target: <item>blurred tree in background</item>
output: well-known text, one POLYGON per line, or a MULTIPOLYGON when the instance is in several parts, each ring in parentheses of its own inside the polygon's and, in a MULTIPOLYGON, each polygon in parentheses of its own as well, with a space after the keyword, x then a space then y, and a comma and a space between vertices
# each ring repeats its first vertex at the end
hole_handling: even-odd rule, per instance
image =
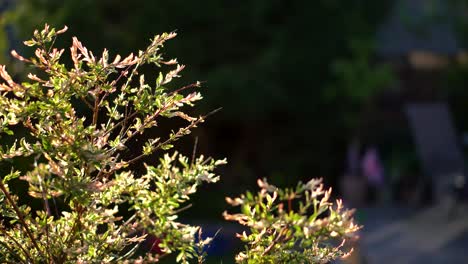
POLYGON ((336 176, 342 173, 346 143, 354 132, 361 108, 377 91, 387 84, 390 75, 385 68, 374 67, 373 40, 377 27, 385 17, 391 0, 375 1, 371 0, 345 1, 270 0, 232 1, 207 0, 202 2, 177 0, 166 1, 152 0, 117 1, 71 0, 64 1, 46 0, 22 0, 12 6, 1 21, 14 27, 17 39, 23 40, 38 26, 46 22, 54 26, 71 25, 71 35, 79 35, 91 50, 101 51, 105 42, 110 50, 119 50, 124 53, 144 45, 151 36, 158 32, 179 30, 179 41, 167 48, 167 53, 174 54, 192 68, 184 74, 189 79, 201 78, 209 90, 205 92, 204 112, 223 106, 223 111, 209 120, 203 130, 199 130, 201 151, 213 155, 227 155, 231 165, 223 173, 224 191, 234 185, 241 187, 253 184, 255 178, 268 176, 281 185, 290 185, 300 179, 323 176, 328 183, 333 183, 336 176), (217 145, 207 145, 208 138, 216 139, 217 145))

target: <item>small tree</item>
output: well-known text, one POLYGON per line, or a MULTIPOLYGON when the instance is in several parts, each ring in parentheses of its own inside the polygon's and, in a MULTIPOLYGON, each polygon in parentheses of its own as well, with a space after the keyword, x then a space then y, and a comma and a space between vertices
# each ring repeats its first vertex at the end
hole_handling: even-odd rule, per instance
MULTIPOLYGON (((166 60, 161 56, 160 49, 166 41, 175 37, 176 33, 166 33, 156 36, 145 50, 124 57, 116 55, 111 59, 107 49, 98 57, 86 49, 76 37, 72 40, 70 66, 60 60, 65 50, 53 47, 56 37, 65 32, 67 28, 58 31, 46 25, 43 30, 34 32, 34 37, 24 44, 36 48, 34 58, 25 58, 12 50, 15 58, 32 66, 32 72, 28 74, 29 81, 18 83, 9 75, 4 66, 0 66, 0 75, 4 82, 0 84, 0 137, 9 138, 22 126, 29 134, 0 149, 0 161, 20 160, 30 165, 20 169, 12 165, 11 172, 0 180, 1 215, 0 230, 0 258, 8 263, 57 263, 156 262, 162 257, 177 251, 177 261, 185 263, 192 259, 204 260, 203 248, 212 238, 196 241, 195 235, 201 228, 177 222, 177 215, 201 183, 219 181, 213 170, 227 161, 202 157, 189 159, 176 151, 170 152, 173 143, 190 132, 205 120, 206 116, 192 117, 181 109, 185 106, 191 106, 202 98, 199 92, 186 92, 200 86, 199 82, 169 91, 167 85, 185 68, 174 60, 166 60), (129 151, 130 144, 151 128, 157 127, 160 118, 182 118, 188 123, 165 136, 148 138, 139 152, 129 151), (157 151, 164 154, 157 164, 145 166, 146 172, 140 175, 133 166, 157 151), (143 66, 155 66, 160 69, 166 65, 174 67, 166 72, 160 71, 150 86, 141 72, 143 66), (158 252, 142 252, 138 250, 148 234, 158 237, 158 252), (28 196, 22 200, 13 186, 14 181, 25 181, 28 185, 28 196), (41 209, 30 206, 35 201, 41 201, 41 209)), ((313 262, 343 256, 338 247, 322 246, 325 236, 340 237, 358 229, 350 222, 349 213, 340 214, 341 207, 334 211, 325 198, 318 204, 317 195, 327 194, 314 182, 299 186, 297 191, 278 191, 261 181, 262 190, 257 199, 247 193, 247 198, 236 198, 237 203, 242 202, 245 216, 253 234, 242 236, 244 241, 249 241, 252 248, 238 256, 237 261, 252 260, 256 263, 283 260, 286 253, 296 247, 307 248, 294 254, 296 259, 313 262), (304 194, 306 198, 305 208, 302 204, 297 215, 288 209, 286 214, 281 204, 272 206, 276 197, 290 200, 304 194), (329 223, 316 218, 325 211, 330 211, 329 223), (304 218, 310 205, 315 209, 312 218, 304 218), (264 230, 257 223, 265 223, 264 230), (263 210, 259 218, 255 213, 263 210)), ((225 214, 227 220, 245 219, 225 214)))

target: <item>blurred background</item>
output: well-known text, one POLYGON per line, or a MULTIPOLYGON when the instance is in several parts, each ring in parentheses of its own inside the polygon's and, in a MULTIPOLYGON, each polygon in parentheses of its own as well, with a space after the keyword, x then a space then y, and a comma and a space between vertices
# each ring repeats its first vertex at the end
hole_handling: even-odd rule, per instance
POLYGON ((468 90, 466 86, 468 76, 468 0, 314 0, 211 0, 199 1, 169 0, 136 0, 130 1, 108 0, 0 0, 0 63, 5 64, 20 77, 27 69, 13 62, 8 50, 15 49, 24 54, 32 53, 21 44, 37 28, 41 28, 45 22, 55 27, 69 26, 69 32, 57 42, 57 46, 67 47, 75 35, 90 49, 97 53, 106 48, 121 55, 144 48, 155 34, 176 30, 179 35, 165 47, 166 58, 177 57, 187 68, 173 87, 203 80, 202 93, 205 99, 193 112, 200 115, 222 106, 220 111, 178 145, 182 152, 190 153, 198 136, 198 152, 218 158, 227 157, 230 164, 219 170, 223 181, 213 186, 206 186, 194 198, 192 208, 185 213, 185 220, 202 224, 209 235, 223 228, 210 251, 212 263, 229 263, 238 244, 235 238, 231 238, 237 227, 223 224, 221 214, 227 207, 223 198, 255 188, 256 179, 265 177, 278 186, 291 186, 314 177, 321 177, 348 206, 357 208, 357 219, 364 227, 354 254, 347 263, 468 263, 468 256, 462 255, 468 247, 468 211, 466 206, 465 167, 468 143, 468 90))

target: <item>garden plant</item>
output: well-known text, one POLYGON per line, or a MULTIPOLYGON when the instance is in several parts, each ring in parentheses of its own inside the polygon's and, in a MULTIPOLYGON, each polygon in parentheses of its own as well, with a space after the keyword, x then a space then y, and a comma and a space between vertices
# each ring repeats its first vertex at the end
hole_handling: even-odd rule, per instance
MULTIPOLYGON (((2 263, 152 263, 174 253, 177 262, 188 263, 192 262, 203 263, 206 258, 205 248, 214 238, 202 238, 200 227, 178 221, 178 213, 189 208, 188 201, 202 183, 216 183, 220 178, 213 171, 227 161, 193 155, 189 158, 174 150, 174 143, 200 125, 211 113, 197 117, 189 115, 186 106, 192 106, 203 97, 198 91, 199 82, 171 89, 169 83, 185 68, 174 59, 164 59, 161 50, 165 42, 175 37, 176 33, 165 33, 154 37, 146 49, 122 57, 105 50, 99 56, 89 50, 74 36, 69 50, 54 47, 56 37, 66 32, 67 28, 56 30, 46 25, 43 29, 35 31, 32 39, 23 43, 35 49, 33 58, 26 58, 12 50, 12 56, 29 66, 28 80, 20 82, 8 73, 5 66, 0 66, 0 162, 11 171, 0 178, 0 259, 2 263), (185 124, 167 133, 156 133, 164 119, 180 118, 185 124), (156 237, 157 250, 145 250, 142 246, 149 236, 156 237), (145 140, 138 151, 134 148, 137 140, 145 140), (156 71, 149 77, 142 73, 156 71), (61 57, 70 53, 69 59, 61 57)), ((240 207, 240 213, 223 213, 226 220, 236 221, 245 226, 245 232, 237 235, 245 244, 245 250, 237 254, 235 260, 239 263, 324 263, 347 255, 351 250, 343 245, 346 239, 353 238, 359 227, 353 222, 352 211, 344 209, 340 201, 330 202, 331 190, 326 190, 320 180, 315 179, 291 189, 280 189, 262 180, 257 181, 261 191, 255 193, 247 192, 239 197, 226 199, 229 204, 240 207)))

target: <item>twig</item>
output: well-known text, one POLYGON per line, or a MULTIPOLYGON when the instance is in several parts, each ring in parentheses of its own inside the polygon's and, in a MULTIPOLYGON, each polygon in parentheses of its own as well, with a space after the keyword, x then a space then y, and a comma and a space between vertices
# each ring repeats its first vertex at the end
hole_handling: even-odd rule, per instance
POLYGON ((195 158, 197 149, 198 141, 198 137, 195 137, 195 140, 193 149, 192 154, 191 165, 192 167, 195 161, 195 158))
POLYGON ((92 123, 95 127, 96 126, 98 118, 99 108, 99 103, 100 99, 99 97, 99 93, 98 93, 94 96, 96 96, 94 104, 93 113, 93 119, 92 123))
POLYGON ((3 183, 4 182, 0 180, 0 188, 1 190, 4 194, 7 199, 7 200, 13 208, 18 217, 20 222, 24 229, 34 246, 38 251, 38 253, 42 254, 40 249, 28 226, 25 221, 24 218, 19 209, 13 200, 10 194, 3 183))
MULTIPOLYGON (((158 144, 153 150, 152 152, 154 152, 161 148, 163 146, 175 141, 184 135, 194 127, 205 120, 202 117, 193 122, 188 126, 179 130, 175 135, 169 138, 163 142, 158 144)), ((147 156, 147 154, 143 153, 126 162, 127 164, 131 164, 139 160, 145 156, 147 156)))
MULTIPOLYGON (((205 115, 200 117, 195 121, 194 120, 191 124, 184 128, 181 128, 174 136, 169 138, 165 141, 161 143, 160 143, 154 148, 152 152, 154 152, 161 148, 161 147, 177 140, 181 137, 185 135, 186 135, 187 131, 189 131, 200 123, 205 121, 206 118, 217 112, 221 110, 223 108, 219 108, 212 111, 205 115)), ((148 155, 143 153, 126 162, 127 164, 131 164, 139 160, 145 156, 147 156, 148 155)), ((132 134, 132 135, 127 138, 127 140, 131 138, 135 133, 132 134)), ((116 170, 112 170, 108 173, 112 173, 116 170)))
POLYGON ((194 83, 184 86, 173 91, 168 94, 170 96, 175 94, 180 93, 180 92, 190 88, 199 87, 200 87, 200 82, 195 82, 197 83, 194 83))
POLYGON ((189 204, 181 208, 174 211, 174 212, 172 213, 177 214, 188 209, 192 207, 192 204, 189 204))
POLYGON ((43 199, 44 209, 47 213, 45 217, 45 221, 46 241, 46 251, 49 259, 51 259, 49 244, 49 232, 48 217, 52 215, 49 204, 47 199, 46 192, 42 183, 42 181, 39 176, 39 182, 43 199))

